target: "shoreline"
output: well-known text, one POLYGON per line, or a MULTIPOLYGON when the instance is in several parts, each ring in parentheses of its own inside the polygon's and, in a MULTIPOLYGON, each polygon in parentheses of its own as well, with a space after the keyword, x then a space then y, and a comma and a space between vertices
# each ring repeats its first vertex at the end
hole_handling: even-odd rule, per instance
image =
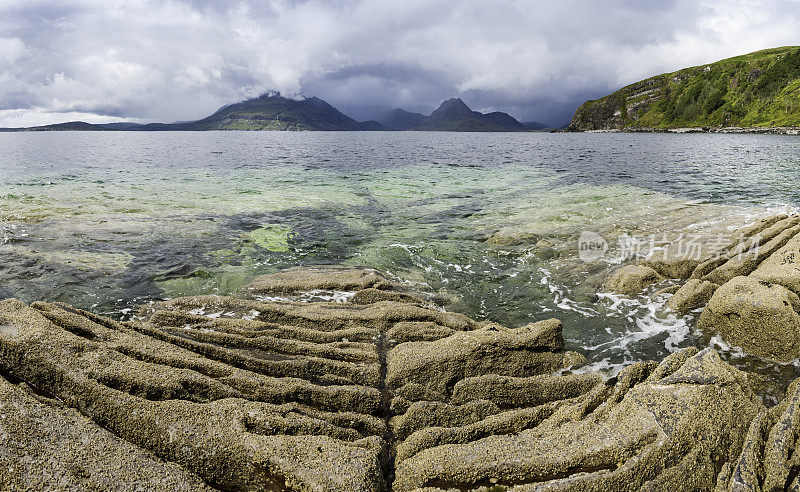
POLYGON ((666 133, 677 134, 700 133, 739 134, 759 134, 782 135, 800 135, 800 126, 782 126, 780 127, 689 127, 667 128, 640 127, 587 130, 571 130, 567 129, 554 131, 560 133, 666 133))
POLYGON ((120 322, 60 303, 0 301, 0 405, 12 419, 0 420, 6 453, 0 456, 0 481, 7 486, 138 489, 142 486, 165 490, 249 489, 338 491, 487 490, 528 486, 580 489, 655 488, 738 490, 743 486, 796 483, 791 455, 800 426, 793 414, 800 399, 800 386, 791 384, 782 402, 769 409, 761 402, 747 373, 725 363, 714 349, 683 348, 661 360, 629 363, 615 378, 577 370, 588 362, 582 354, 565 349, 560 320, 548 319, 513 328, 438 309, 436 294, 414 290, 377 270, 363 267, 295 267, 256 279, 235 296, 192 296, 143 306, 136 320, 120 322), (320 290, 349 293, 338 301, 320 297, 320 290), (81 448, 81 455, 55 451, 81 448))

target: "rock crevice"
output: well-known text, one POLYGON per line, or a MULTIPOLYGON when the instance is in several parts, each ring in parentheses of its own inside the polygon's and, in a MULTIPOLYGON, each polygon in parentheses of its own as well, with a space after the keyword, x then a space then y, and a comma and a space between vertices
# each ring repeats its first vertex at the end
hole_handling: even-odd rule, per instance
POLYGON ((315 267, 309 271, 294 269, 258 279, 238 297, 205 296, 174 299, 145 307, 136 321, 119 322, 60 304, 0 301, 0 371, 14 380, 0 379, 0 482, 6 488, 201 490, 210 487, 226 490, 482 490, 507 488, 512 490, 711 489, 730 490, 796 481, 795 443, 799 428, 795 388, 780 406, 767 410, 750 388, 747 375, 723 362, 713 350, 683 349, 658 363, 643 361, 628 366, 614 379, 581 369, 586 359, 565 349, 559 320, 545 320, 515 329, 478 321, 433 307, 431 297, 410 290, 374 270, 315 267), (56 452, 57 446, 91 440, 85 459, 56 452), (316 301, 327 288, 327 299, 346 299, 344 303, 316 301))

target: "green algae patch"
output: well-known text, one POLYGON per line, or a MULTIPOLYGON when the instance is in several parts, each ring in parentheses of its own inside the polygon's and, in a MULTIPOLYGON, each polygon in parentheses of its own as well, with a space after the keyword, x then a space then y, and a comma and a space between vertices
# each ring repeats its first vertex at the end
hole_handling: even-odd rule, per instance
POLYGON ((246 266, 226 266, 212 271, 204 270, 197 270, 191 276, 185 277, 168 279, 156 282, 157 286, 162 290, 165 296, 171 298, 175 297, 199 295, 211 292, 220 295, 225 295, 236 292, 249 282, 252 277, 252 270, 246 266))
POLYGON ((292 227, 271 225, 262 227, 251 232, 247 235, 252 242, 258 246, 273 252, 288 252, 290 249, 289 241, 295 236, 292 227))

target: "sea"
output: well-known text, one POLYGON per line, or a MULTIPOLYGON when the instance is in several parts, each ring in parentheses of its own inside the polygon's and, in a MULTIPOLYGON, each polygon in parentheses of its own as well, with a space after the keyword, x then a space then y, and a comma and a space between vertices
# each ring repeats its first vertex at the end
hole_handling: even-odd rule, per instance
POLYGON ((413 287, 436 293, 453 310, 513 327, 553 317, 563 320, 566 348, 583 353, 589 361, 586 370, 600 370, 613 377, 622 365, 641 359, 658 360, 680 348, 714 346, 733 364, 761 375, 767 381, 789 381, 800 374, 796 364, 780 365, 752 358, 697 328, 697 311, 681 317, 665 308, 667 295, 655 293, 671 283, 667 280, 636 297, 623 297, 604 290, 603 283, 611 271, 632 258, 622 245, 625 240, 647 245, 667 236, 717 238, 768 214, 794 212, 800 204, 800 137, 775 135, 574 133, 303 132, 0 132, 0 298, 14 297, 23 301, 60 301, 122 320, 136 316, 140 305, 184 295, 234 293, 256 276, 299 265, 330 264, 361 265, 381 269, 413 287), (588 258, 578 248, 583 233, 609 246, 604 255, 588 258))

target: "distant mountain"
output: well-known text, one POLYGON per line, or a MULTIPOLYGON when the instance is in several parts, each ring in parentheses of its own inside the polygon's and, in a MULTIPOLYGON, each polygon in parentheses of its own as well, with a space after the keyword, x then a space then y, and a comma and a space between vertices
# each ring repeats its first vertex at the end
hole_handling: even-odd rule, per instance
POLYGON ((108 128, 103 125, 92 124, 80 121, 70 122, 22 128, 0 128, 0 131, 5 132, 38 131, 104 131, 113 130, 112 128, 108 128))
POLYGON ((356 130, 384 130, 383 126, 376 121, 359 122, 343 114, 321 99, 315 97, 300 99, 286 98, 277 93, 270 93, 240 103, 224 106, 212 115, 200 120, 189 122, 140 124, 132 123, 91 124, 83 122, 75 122, 18 129, 0 129, 2 131, 94 130, 165 131, 239 130, 323 130, 327 131, 356 130))
POLYGON ((300 99, 285 98, 276 93, 271 93, 239 103, 223 107, 209 117, 194 122, 173 124, 183 130, 322 130, 329 131, 352 130, 379 130, 384 128, 376 121, 359 122, 343 114, 321 99, 315 97, 300 99))
POLYGON ((427 117, 420 113, 409 112, 400 108, 396 108, 383 114, 378 120, 386 129, 400 131, 411 129, 423 121, 427 117))
POLYGON ((708 64, 659 75, 634 83, 600 99, 587 101, 576 112, 568 129, 574 131, 618 129, 662 129, 692 127, 767 127, 800 125, 800 47, 791 46, 760 51, 708 64))
POLYGON ((413 130, 428 131, 444 131, 491 132, 526 131, 527 129, 524 125, 506 113, 496 112, 485 114, 471 110, 460 98, 452 98, 445 101, 429 116, 412 128, 413 130))
POLYGON ((275 130, 362 131, 395 130, 493 132, 526 131, 532 129, 506 113, 496 112, 485 114, 470 109, 460 98, 447 99, 429 116, 410 112, 397 108, 387 113, 381 118, 383 122, 373 121, 359 122, 345 115, 323 100, 315 97, 298 99, 286 98, 275 92, 234 104, 224 106, 211 115, 200 120, 187 122, 141 124, 128 122, 93 124, 80 121, 25 128, 0 128, 0 131, 194 131, 217 130, 275 130))
POLYGON ((539 122, 533 121, 529 121, 531 122, 522 122, 523 125, 527 128, 531 130, 542 130, 555 128, 553 127, 539 122))

